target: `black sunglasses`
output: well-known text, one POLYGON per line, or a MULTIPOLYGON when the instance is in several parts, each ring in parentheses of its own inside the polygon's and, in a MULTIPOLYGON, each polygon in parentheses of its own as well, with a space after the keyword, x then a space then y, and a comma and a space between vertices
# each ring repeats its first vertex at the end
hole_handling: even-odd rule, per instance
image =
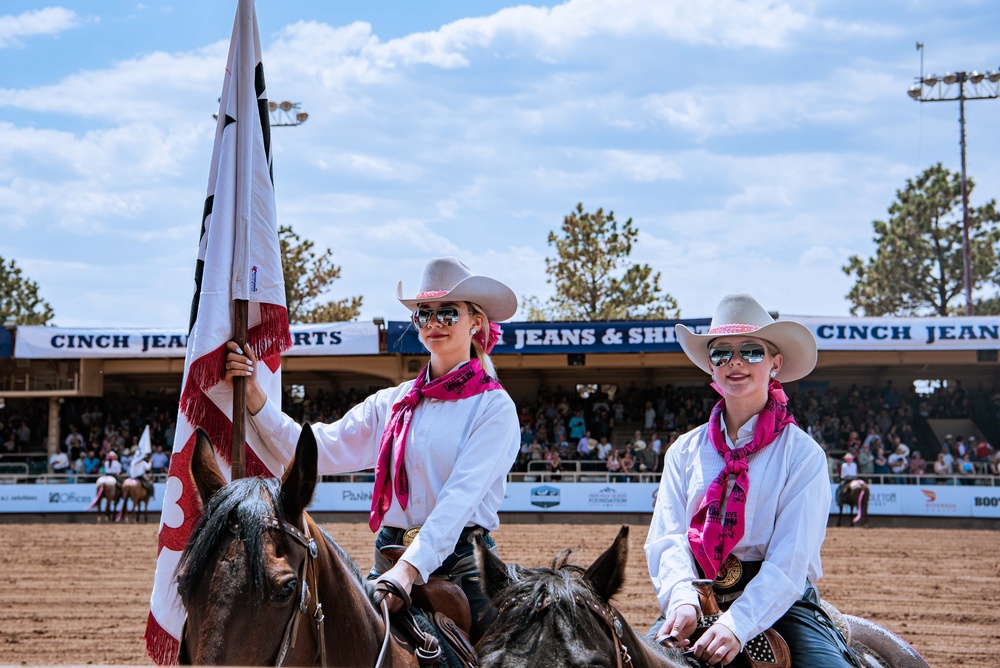
POLYGON ((454 326, 458 322, 461 315, 469 312, 463 312, 454 306, 446 306, 435 309, 429 309, 419 308, 412 313, 412 321, 419 330, 426 327, 432 317, 436 317, 439 322, 447 326, 454 326))
POLYGON ((709 359, 714 366, 719 367, 726 365, 730 362, 736 350, 738 350, 740 356, 747 362, 751 364, 757 364, 763 361, 767 352, 765 346, 757 343, 748 342, 740 345, 735 350, 733 346, 723 344, 712 347, 709 351, 709 359))

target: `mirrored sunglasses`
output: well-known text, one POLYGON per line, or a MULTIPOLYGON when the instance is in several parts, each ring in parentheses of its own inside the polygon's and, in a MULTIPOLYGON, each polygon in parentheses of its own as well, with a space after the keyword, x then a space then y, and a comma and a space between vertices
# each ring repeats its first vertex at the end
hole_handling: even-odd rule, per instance
POLYGON ((439 322, 447 326, 454 326, 458 322, 461 315, 468 312, 459 311, 458 307, 450 306, 446 306, 435 309, 418 309, 413 312, 412 319, 417 328, 421 329, 427 326, 432 317, 436 317, 439 322))
POLYGON ((751 364, 756 364, 763 361, 767 352, 765 346, 757 343, 744 343, 734 349, 733 346, 725 344, 714 346, 709 350, 709 358, 712 364, 717 367, 721 367, 730 362, 734 354, 737 349, 742 359, 751 364))

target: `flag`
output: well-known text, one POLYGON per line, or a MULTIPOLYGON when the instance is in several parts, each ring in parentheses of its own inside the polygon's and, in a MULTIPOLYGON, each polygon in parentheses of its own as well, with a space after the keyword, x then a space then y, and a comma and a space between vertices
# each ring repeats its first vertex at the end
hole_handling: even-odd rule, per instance
POLYGON ((151 454, 151 443, 150 430, 147 424, 142 434, 135 452, 133 454, 133 461, 145 457, 149 457, 151 454))
MULTIPOLYGON (((270 131, 256 16, 252 0, 239 0, 223 85, 200 237, 189 335, 173 451, 165 489, 159 534, 156 570, 144 640, 148 654, 158 665, 176 663, 184 615, 173 576, 181 553, 200 516, 200 500, 188 472, 197 427, 203 428, 211 438, 222 473, 231 478, 232 390, 223 380, 227 340, 233 339, 234 299, 249 300, 248 343, 258 356, 257 380, 271 401, 281 401, 280 353, 291 346, 283 283, 270 160, 270 131)), ((246 475, 251 476, 281 475, 282 464, 267 452, 253 429, 246 429, 246 475)))

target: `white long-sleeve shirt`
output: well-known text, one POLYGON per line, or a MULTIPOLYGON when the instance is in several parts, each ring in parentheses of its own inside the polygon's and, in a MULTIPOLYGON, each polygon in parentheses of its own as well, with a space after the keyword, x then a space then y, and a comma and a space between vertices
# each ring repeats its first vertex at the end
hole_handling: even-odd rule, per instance
MULTIPOLYGON (((408 429, 404 459, 409 485, 408 506, 404 511, 394 493, 382 526, 405 528, 423 526, 402 557, 419 571, 423 582, 452 553, 464 527, 476 524, 492 531, 499 527, 498 510, 505 496, 506 476, 518 454, 520 428, 515 405, 505 390, 492 390, 467 398, 451 401, 423 398, 416 406, 408 429)), ((375 467, 379 443, 394 404, 414 385, 412 380, 378 392, 356 406, 336 423, 313 425, 319 451, 318 474, 336 474, 366 470, 375 467)), ((286 463, 293 457, 301 427, 270 401, 252 419, 252 424, 273 454, 286 463)))
MULTIPOLYGON (((820 551, 825 536, 831 500, 830 482, 826 457, 819 445, 797 426, 788 425, 773 442, 749 457, 749 486, 743 536, 731 552, 742 561, 763 561, 762 568, 719 620, 743 643, 771 626, 803 595, 807 581, 822 578, 820 551)), ((699 605, 698 593, 689 583, 699 577, 687 536, 690 520, 698 510, 710 482, 724 469, 724 460, 709 441, 707 424, 683 435, 665 452, 663 472, 645 548, 650 575, 661 609, 666 617, 682 604, 699 605)), ((726 434, 727 445, 732 449, 746 445, 752 437, 757 419, 756 415, 739 430, 735 445, 726 434)), ((730 490, 735 478, 730 475, 730 490)))

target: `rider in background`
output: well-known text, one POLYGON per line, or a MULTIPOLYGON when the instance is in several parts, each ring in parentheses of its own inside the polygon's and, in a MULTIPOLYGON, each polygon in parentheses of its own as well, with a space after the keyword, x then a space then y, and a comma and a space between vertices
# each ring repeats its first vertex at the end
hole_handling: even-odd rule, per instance
POLYGON ((675 326, 677 341, 692 362, 713 377, 712 386, 723 396, 706 423, 682 436, 667 450, 645 552, 662 615, 649 633, 655 640, 693 649, 694 658, 713 664, 730 664, 748 641, 772 626, 788 643, 793 666, 815 668, 855 666, 851 653, 823 609, 813 582, 822 576, 820 553, 830 512, 831 489, 824 450, 793 421, 781 383, 799 380, 811 372, 817 361, 816 341, 810 331, 798 322, 774 321, 764 308, 748 294, 727 295, 717 307, 708 333, 699 335, 682 325, 675 326), (692 643, 701 613, 699 596, 691 581, 701 578, 715 580, 715 592, 723 613, 692 643))
POLYGON ((154 498, 154 487, 152 481, 148 475, 152 467, 145 452, 138 450, 132 456, 129 466, 129 478, 139 481, 146 490, 149 499, 154 498))
MULTIPOLYGON (((376 549, 389 545, 404 545, 405 551, 394 567, 377 551, 370 577, 390 582, 403 596, 390 594, 385 597, 393 611, 402 606, 413 585, 426 582, 432 574, 448 577, 463 589, 470 602, 473 616, 472 639, 475 643, 492 612, 491 602, 479 588, 479 575, 470 538, 474 532, 483 532, 488 546, 495 549, 490 533, 499 527, 498 509, 504 498, 507 475, 518 454, 520 429, 516 406, 498 381, 489 353, 501 335, 497 322, 513 317, 517 307, 516 296, 504 283, 475 274, 455 258, 436 258, 427 263, 416 296, 405 299, 400 281, 396 297, 409 312, 422 344, 430 352, 430 361, 415 379, 373 394, 335 423, 312 425, 319 449, 319 474, 339 474, 375 468, 375 483, 369 525, 377 534, 376 549)), ((287 462, 291 460, 302 428, 269 400, 255 380, 256 357, 250 349, 245 357, 231 340, 226 365, 226 379, 238 375, 247 377, 247 407, 251 422, 272 454, 287 462)))

